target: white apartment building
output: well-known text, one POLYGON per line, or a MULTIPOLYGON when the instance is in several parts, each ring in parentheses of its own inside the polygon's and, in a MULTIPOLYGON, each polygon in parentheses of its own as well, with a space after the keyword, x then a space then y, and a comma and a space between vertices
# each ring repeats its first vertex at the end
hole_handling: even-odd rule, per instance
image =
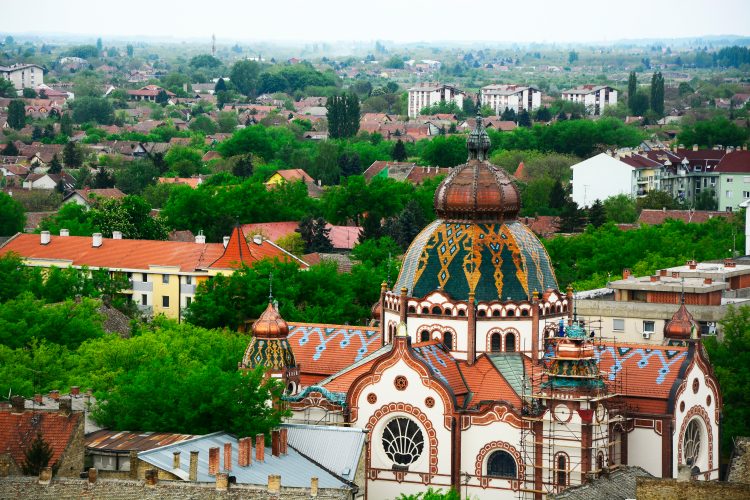
POLYGON ((562 99, 577 103, 583 103, 590 115, 600 115, 604 108, 608 106, 613 106, 617 104, 617 90, 609 86, 597 85, 584 85, 568 90, 562 92, 562 99))
POLYGON ((517 113, 523 110, 530 112, 537 109, 541 106, 541 92, 537 88, 530 86, 522 86, 510 84, 495 84, 482 87, 480 93, 481 106, 489 106, 495 111, 496 115, 502 114, 506 108, 513 110, 517 113))
POLYGON ((459 108, 463 108, 463 101, 465 97, 465 93, 454 86, 442 84, 424 83, 408 89, 408 114, 409 118, 415 118, 419 116, 422 109, 429 107, 442 101, 449 103, 454 102, 459 108))
POLYGON ((43 78, 43 68, 35 64, 15 64, 11 66, 0 66, 0 76, 6 80, 10 80, 18 90, 26 88, 35 88, 44 83, 43 78))

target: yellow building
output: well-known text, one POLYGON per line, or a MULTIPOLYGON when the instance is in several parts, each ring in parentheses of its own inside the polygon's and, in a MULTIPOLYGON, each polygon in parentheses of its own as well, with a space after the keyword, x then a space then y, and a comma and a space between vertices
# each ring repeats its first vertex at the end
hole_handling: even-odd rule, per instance
POLYGON ((236 227, 224 243, 206 243, 203 235, 196 236, 195 242, 183 242, 123 239, 119 232, 114 232, 113 238, 103 238, 99 232, 90 237, 68 236, 66 230, 61 230, 62 235, 54 236, 45 231, 40 234, 17 234, 0 247, 0 256, 10 253, 18 254, 29 266, 48 268, 61 267, 103 269, 126 274, 131 284, 130 289, 126 291, 144 314, 161 314, 180 321, 184 310, 192 302, 198 284, 218 274, 230 274, 243 265, 251 266, 256 262, 266 258, 297 262, 303 268, 308 268, 307 264, 268 240, 257 235, 248 243, 240 227, 236 227))

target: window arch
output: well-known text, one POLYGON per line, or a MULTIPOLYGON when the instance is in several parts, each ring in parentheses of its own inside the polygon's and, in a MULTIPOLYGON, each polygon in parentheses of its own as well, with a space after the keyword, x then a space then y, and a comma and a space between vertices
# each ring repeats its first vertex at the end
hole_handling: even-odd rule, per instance
POLYGON ((516 462, 509 452, 499 450, 492 453, 487 460, 487 476, 513 479, 517 478, 517 466, 516 462))
POLYGON ((495 317, 500 317, 501 315, 501 310, 499 309, 494 309, 492 312, 492 316, 495 317))
POLYGON ((463 309, 459 309, 458 314, 458 316, 463 317, 467 316, 466 315, 466 311, 463 309))
POLYGON ((414 305, 410 305, 409 307, 408 305, 408 312, 411 313, 416 313, 416 307, 414 305))
POLYGON ((505 352, 515 352, 516 350, 516 337, 514 333, 510 332, 506 334, 505 339, 505 352))
POLYGON ((515 316, 515 311, 513 309, 509 309, 506 314, 509 317, 511 317, 515 316))
POLYGON ((422 307, 421 312, 423 314, 429 314, 429 308, 425 306, 426 307, 422 307))
POLYGON ((604 456, 603 452, 600 451, 597 455, 597 468, 599 471, 603 470, 604 466, 604 456))
POLYGON ((484 309, 480 309, 477 314, 479 318, 480 317, 486 317, 486 311, 484 309))
POLYGON ((420 333, 420 342, 426 342, 430 340, 430 334, 428 330, 422 330, 420 333))
POLYGON ((559 486, 566 486, 568 483, 568 463, 567 456, 561 453, 555 457, 555 484, 559 486))
POLYGON ((410 465, 418 460, 422 453, 425 444, 424 435, 418 424, 412 419, 405 417, 396 417, 389 421, 384 427, 381 440, 383 448, 387 456, 394 464, 394 468, 406 468, 410 465))
POLYGON ((685 464, 691 466, 695 466, 701 454, 702 434, 702 427, 698 418, 695 418, 689 422, 684 433, 682 446, 683 450, 683 455, 685 464))
POLYGON ((501 334, 496 332, 491 335, 490 340, 490 351, 493 352, 500 352, 501 350, 501 334))
POLYGON ((441 307, 436 305, 437 306, 433 306, 432 310, 432 314, 435 315, 440 315, 442 314, 442 310, 441 307))
POLYGON ((443 333, 443 343, 445 347, 449 350, 453 350, 453 333, 449 331, 447 331, 443 333))

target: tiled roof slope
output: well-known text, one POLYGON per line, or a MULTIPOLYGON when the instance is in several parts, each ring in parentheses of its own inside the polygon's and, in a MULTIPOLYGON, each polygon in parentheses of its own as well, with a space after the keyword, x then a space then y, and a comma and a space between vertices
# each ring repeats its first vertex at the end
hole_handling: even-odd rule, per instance
POLYGON ((461 373, 458 362, 445 348, 441 342, 437 341, 431 341, 413 345, 412 350, 423 363, 430 368, 433 374, 450 389, 456 397, 466 396, 469 391, 461 373))
POLYGON ((719 211, 685 210, 670 210, 642 209, 638 222, 642 224, 661 224, 668 219, 680 220, 687 223, 703 223, 714 217, 729 217, 732 213, 719 211))
POLYGON ((376 350, 381 347, 379 328, 356 326, 321 324, 295 323, 290 322, 288 340, 303 375, 315 375, 320 377, 318 380, 337 373, 352 364, 361 360, 376 350))
POLYGON ((83 419, 83 414, 79 412, 73 412, 67 415, 53 411, 31 411, 27 410, 22 413, 14 413, 8 410, 2 410, 0 414, 0 454, 8 453, 20 468, 25 461, 25 451, 37 433, 41 433, 44 439, 51 447, 53 453, 49 464, 54 464, 60 459, 83 419))
POLYGON ((636 498, 636 479, 639 477, 653 477, 648 471, 636 466, 628 466, 615 469, 606 475, 603 475, 589 483, 574 487, 569 488, 560 493, 549 496, 548 498, 558 500, 598 500, 602 499, 615 500, 623 500, 636 498))

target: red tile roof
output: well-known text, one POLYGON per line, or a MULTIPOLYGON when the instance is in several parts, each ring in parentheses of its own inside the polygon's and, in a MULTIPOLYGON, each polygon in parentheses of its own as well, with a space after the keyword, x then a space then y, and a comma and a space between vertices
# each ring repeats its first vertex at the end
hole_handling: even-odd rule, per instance
MULTIPOLYGON (((260 234, 274 242, 283 237, 295 232, 299 225, 299 222, 288 221, 284 222, 274 222, 245 224, 241 226, 245 234, 260 234)), ((351 250, 358 241, 361 228, 358 226, 334 226, 328 223, 326 226, 330 231, 329 236, 334 248, 351 250)))
POLYGON ((476 404, 482 401, 492 401, 503 400, 513 404, 516 408, 520 408, 521 404, 521 398, 513 389, 506 379, 500 374, 495 366, 486 355, 480 355, 477 359, 475 364, 470 366, 464 361, 460 361, 460 370, 472 394, 471 404, 476 404))
POLYGON ((82 412, 73 412, 68 415, 54 411, 33 411, 27 410, 22 413, 14 413, 9 409, 1 409, 0 414, 0 454, 8 453, 20 468, 25 460, 25 451, 38 432, 42 433, 43 438, 50 446, 52 450, 51 465, 56 463, 61 457, 67 448, 73 436, 79 428, 83 432, 82 424, 83 416, 82 412))
POLYGON ((680 220, 687 223, 703 223, 714 217, 730 217, 732 214, 728 212, 716 211, 684 210, 670 210, 642 209, 638 222, 642 224, 661 224, 668 219, 680 220))
POLYGON ((715 169, 716 172, 734 173, 750 173, 750 151, 738 150, 726 154, 719 162, 715 169))
POLYGON ((461 373, 462 371, 459 367, 459 362, 448 352, 440 341, 432 340, 434 341, 425 342, 412 345, 412 349, 417 356, 424 364, 430 368, 434 375, 446 385, 453 393, 457 397, 465 396, 469 393, 469 389, 466 384, 461 373))
POLYGON ((288 182, 295 182, 301 180, 306 183, 310 183, 314 182, 313 178, 302 169, 288 169, 284 170, 278 170, 276 173, 282 177, 288 182))
POLYGON ((231 235, 228 243, 221 256, 208 266, 214 269, 236 269, 242 267, 243 264, 250 265, 258 261, 268 258, 287 262, 291 261, 296 263, 301 267, 306 268, 308 265, 274 244, 267 240, 260 238, 249 243, 246 239, 241 227, 235 227, 231 235))

